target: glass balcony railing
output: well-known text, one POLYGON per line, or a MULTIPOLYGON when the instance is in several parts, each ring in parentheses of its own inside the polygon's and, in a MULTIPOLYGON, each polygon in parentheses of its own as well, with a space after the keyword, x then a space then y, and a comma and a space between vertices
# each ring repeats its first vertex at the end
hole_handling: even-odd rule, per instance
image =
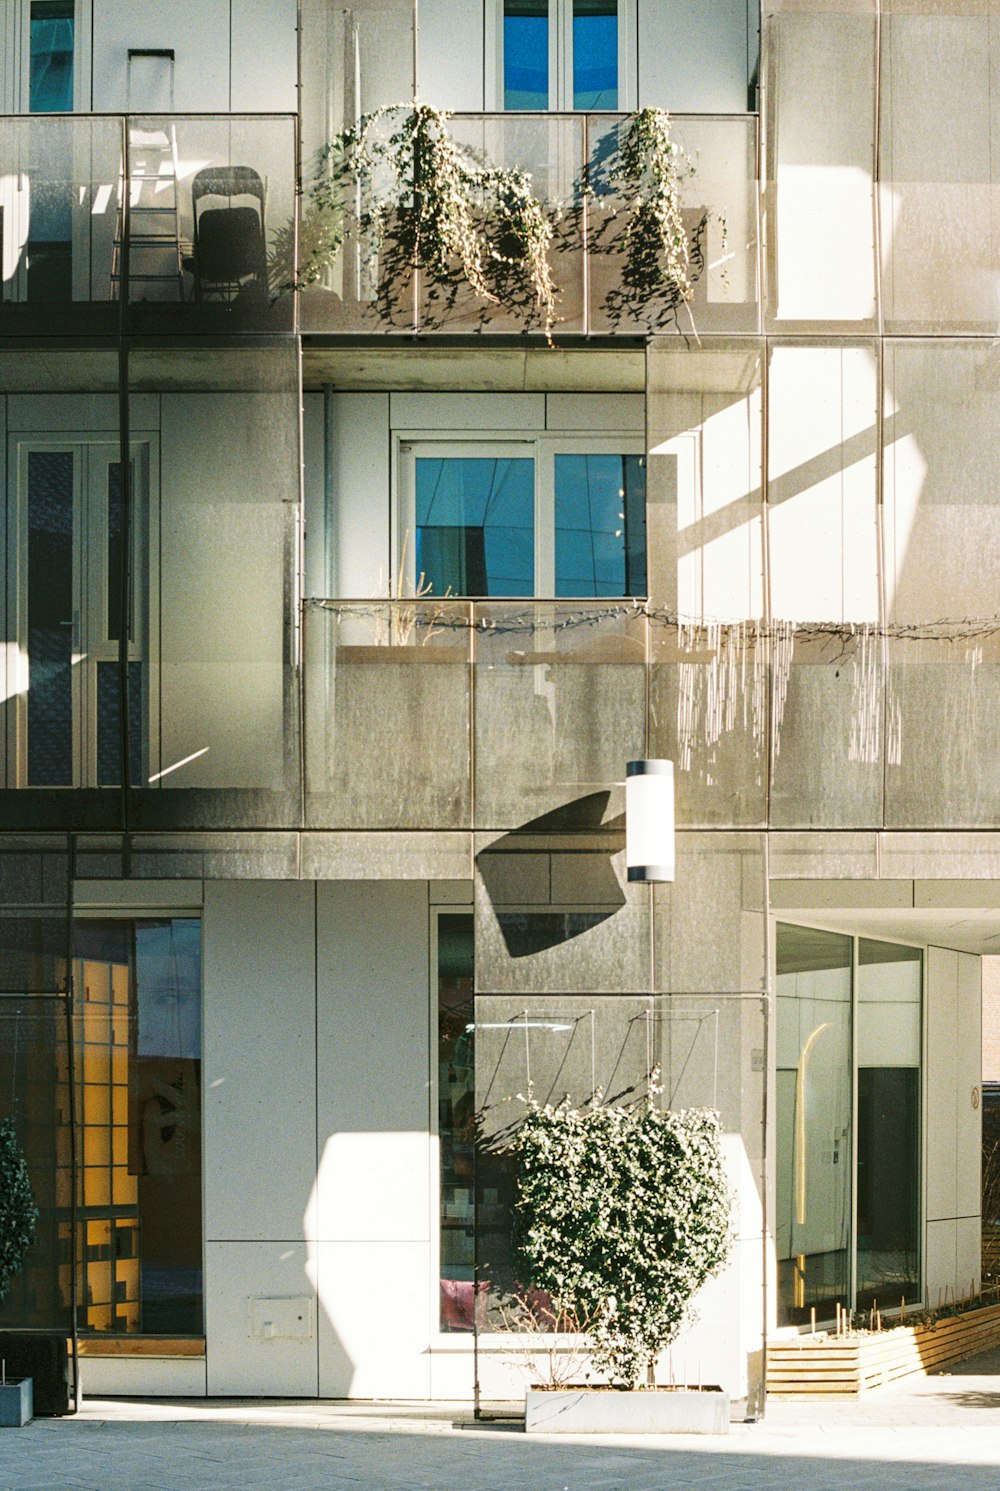
POLYGON ((295 122, 293 116, 170 116, 157 118, 127 116, 25 116, 0 119, 0 332, 71 334, 146 332, 291 330, 294 324, 295 122))
POLYGON ((411 157, 388 144, 394 132, 407 131, 412 114, 393 109, 370 125, 375 169, 337 177, 337 158, 321 151, 302 211, 302 331, 356 333, 638 333, 675 327, 682 332, 746 333, 758 329, 756 116, 684 115, 672 120, 672 139, 681 152, 678 177, 686 239, 685 293, 678 294, 672 280, 651 286, 635 215, 653 188, 651 171, 636 184, 625 179, 622 149, 633 115, 556 113, 456 114, 446 120, 448 138, 470 182, 468 226, 482 244, 480 281, 456 253, 442 274, 414 266, 413 242, 422 205, 420 182, 409 176, 411 157), (523 240, 510 226, 502 182, 517 178, 539 207, 547 242, 543 255, 552 289, 551 305, 547 303, 523 240))

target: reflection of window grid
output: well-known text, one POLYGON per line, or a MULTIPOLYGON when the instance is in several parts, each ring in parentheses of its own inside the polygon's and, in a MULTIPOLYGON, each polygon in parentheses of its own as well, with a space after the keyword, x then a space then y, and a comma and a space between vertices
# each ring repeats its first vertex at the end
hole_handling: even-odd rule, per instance
POLYGON ((82 1229, 82 1319, 85 1329, 133 1332, 139 1330, 139 1226, 137 1177, 128 1170, 130 1019, 130 971, 127 965, 79 959, 75 966, 75 982, 81 993, 80 1067, 82 1108, 80 1135, 81 1175, 80 1214, 82 1229))
POLYGON ((493 20, 487 27, 486 77, 493 80, 493 106, 500 110, 597 110, 628 111, 636 106, 636 0, 612 0, 613 8, 603 0, 492 0, 493 20), (522 54, 514 65, 518 76, 510 75, 505 58, 505 37, 516 46, 520 38, 522 54), (600 52, 608 47, 613 34, 617 42, 613 67, 599 68, 600 52), (606 90, 613 70, 616 87, 614 96, 606 90), (598 80, 592 72, 596 63, 602 75, 598 80), (584 55, 574 57, 574 47, 584 55), (600 92, 592 85, 603 84, 600 92))

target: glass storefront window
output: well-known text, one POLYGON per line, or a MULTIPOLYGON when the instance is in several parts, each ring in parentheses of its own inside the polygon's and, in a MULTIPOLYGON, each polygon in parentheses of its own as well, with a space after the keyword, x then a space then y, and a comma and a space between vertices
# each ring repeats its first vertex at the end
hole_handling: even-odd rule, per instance
POLYGON ((777 928, 777 1231, 780 1324, 800 1324, 833 1318, 835 1307, 889 1310, 920 1299, 919 1197, 921 1024, 923 959, 920 949, 781 923, 777 928))
POLYGON ((473 975, 474 963, 473 915, 463 913, 438 915, 437 924, 438 1046, 438 1125, 440 1152, 440 1327, 441 1331, 473 1331, 474 1268, 475 1106, 473 975))
POLYGON ((846 1307, 850 1285, 851 1155, 851 1053, 852 941, 848 936, 779 924, 777 930, 777 1228, 779 1310, 782 1324, 807 1322, 812 1308, 824 1320, 834 1313, 837 1301, 846 1307))
POLYGON ((858 943, 857 1118, 857 1307, 864 1310, 877 1301, 885 1308, 919 1299, 920 1020, 923 959, 919 949, 862 939, 858 943))
POLYGON ((203 1329, 201 1118, 200 922, 192 917, 81 920, 74 930, 74 973, 79 1107, 81 1330, 162 1335, 200 1334, 203 1329))

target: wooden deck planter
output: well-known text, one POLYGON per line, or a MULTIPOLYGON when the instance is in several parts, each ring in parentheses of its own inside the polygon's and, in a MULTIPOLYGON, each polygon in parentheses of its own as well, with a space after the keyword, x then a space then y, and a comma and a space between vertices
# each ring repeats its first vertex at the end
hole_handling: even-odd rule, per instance
POLYGON ((921 1375, 1000 1345, 1000 1304, 993 1304, 925 1325, 902 1326, 872 1334, 865 1333, 841 1336, 818 1334, 769 1342, 767 1360, 767 1394, 777 1400, 791 1400, 854 1397, 910 1375, 921 1375))

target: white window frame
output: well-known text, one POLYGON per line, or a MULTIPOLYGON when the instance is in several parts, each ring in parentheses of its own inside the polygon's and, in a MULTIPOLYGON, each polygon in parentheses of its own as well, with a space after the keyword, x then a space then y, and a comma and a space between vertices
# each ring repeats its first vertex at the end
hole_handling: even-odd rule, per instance
MULTIPOLYGON (((641 436, 603 431, 590 436, 577 433, 545 432, 526 434, 511 432, 449 434, 444 432, 397 432, 393 461, 394 495, 392 510, 394 529, 390 536, 394 568, 390 593, 402 597, 414 595, 417 581, 415 558, 415 458, 480 457, 517 457, 534 459, 535 486, 534 525, 535 533, 534 599, 558 599, 555 595, 555 457, 562 454, 646 456, 646 444, 641 436)), ((564 600, 617 598, 578 596, 564 600)))
MULTIPOLYGON (((28 552, 28 456, 35 451, 66 451, 74 455, 73 564, 72 588, 73 664, 72 782, 51 790, 98 786, 98 663, 118 661, 118 642, 107 638, 107 471, 121 456, 115 433, 70 431, 49 435, 38 432, 10 435, 7 530, 12 539, 8 549, 8 604, 23 683, 18 683, 8 743, 8 785, 47 791, 45 784, 28 782, 28 552)), ((158 449, 154 434, 136 434, 131 441, 135 485, 132 529, 134 590, 133 605, 133 635, 128 648, 130 661, 142 661, 146 670, 144 694, 148 700, 144 722, 144 763, 150 775, 156 772, 159 758, 158 557, 158 449)))
MULTIPOLYGON (((548 0, 549 16, 549 97, 548 112, 587 112, 573 108, 573 0, 548 0)), ((633 112, 637 107, 637 0, 618 0, 618 103, 616 110, 596 112, 633 112)), ((487 104, 496 112, 504 112, 503 0, 488 0, 493 15, 488 20, 485 33, 486 46, 485 73, 487 85, 487 104)))

